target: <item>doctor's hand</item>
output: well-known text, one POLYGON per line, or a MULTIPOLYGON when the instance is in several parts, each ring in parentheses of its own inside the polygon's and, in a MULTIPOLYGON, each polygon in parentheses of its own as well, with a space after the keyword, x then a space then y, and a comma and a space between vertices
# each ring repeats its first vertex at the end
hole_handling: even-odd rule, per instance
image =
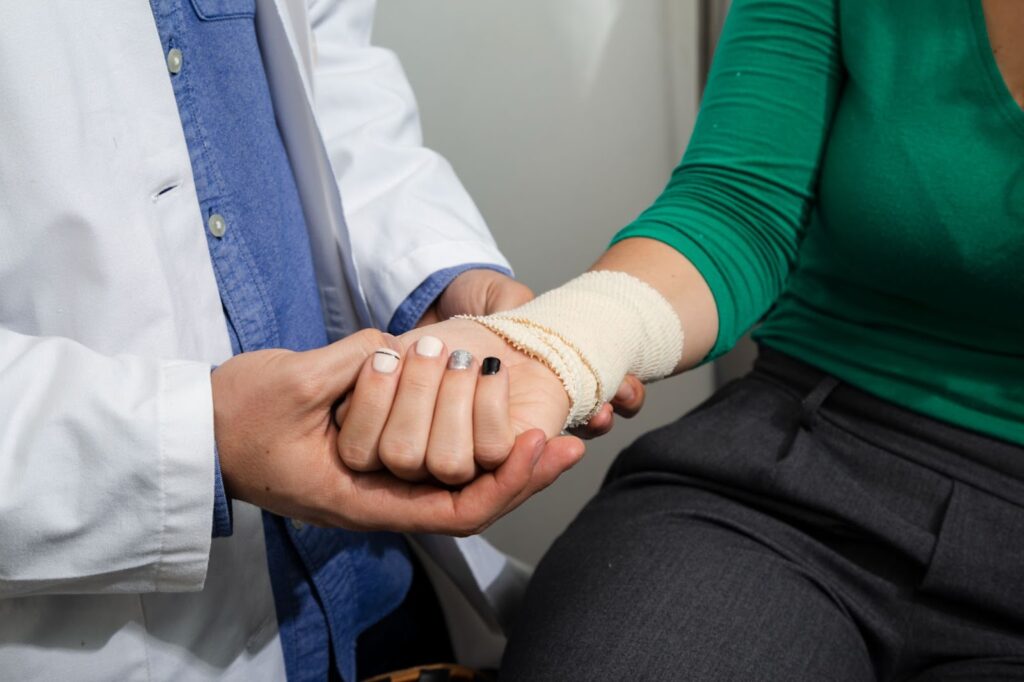
POLYGON ((457 315, 485 315, 517 307, 533 299, 534 295, 530 288, 511 277, 496 271, 485 269, 472 269, 460 274, 450 283, 418 322, 417 327, 422 327, 446 320, 457 315))
POLYGON ((275 350, 241 354, 225 362, 212 373, 215 433, 223 478, 228 495, 282 515, 319 525, 360 530, 382 530, 466 535, 476 533, 554 480, 582 457, 583 445, 575 438, 557 438, 545 444, 545 434, 536 430, 519 435, 506 462, 459 491, 401 481, 386 473, 357 473, 344 466, 337 453, 338 431, 332 412, 339 398, 351 389, 367 357, 382 347, 402 348, 393 337, 368 329, 327 347, 303 353, 275 350))

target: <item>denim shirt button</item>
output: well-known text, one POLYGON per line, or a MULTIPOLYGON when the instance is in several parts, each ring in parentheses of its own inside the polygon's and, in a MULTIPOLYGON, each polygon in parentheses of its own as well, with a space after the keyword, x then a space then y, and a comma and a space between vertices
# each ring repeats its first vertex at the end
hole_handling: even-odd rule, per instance
POLYGON ((211 215, 208 221, 208 227, 212 235, 217 238, 222 238, 226 232, 227 226, 226 220, 224 218, 221 214, 216 213, 211 215))
POLYGON ((173 48, 167 52, 167 68, 172 75, 176 75, 181 71, 183 64, 183 55, 180 49, 176 48, 173 48))

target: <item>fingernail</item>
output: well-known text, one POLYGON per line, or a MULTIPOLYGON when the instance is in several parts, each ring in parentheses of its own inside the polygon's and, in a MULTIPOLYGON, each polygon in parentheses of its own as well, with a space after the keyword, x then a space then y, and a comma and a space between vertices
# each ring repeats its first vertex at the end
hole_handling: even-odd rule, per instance
POLYGON ((473 360, 473 356, 470 352, 463 350, 455 350, 450 356, 448 364, 448 369, 453 370, 466 370, 471 367, 473 360))
POLYGON ((485 376, 497 375, 501 368, 501 362, 499 358, 493 357, 486 357, 482 364, 482 374, 485 376))
POLYGON ((418 355, 431 358, 439 356, 443 348, 443 342, 439 339, 432 336, 424 336, 416 343, 416 350, 418 355))
POLYGON ((392 373, 397 369, 400 359, 399 354, 388 348, 382 348, 375 351, 372 366, 376 372, 388 374, 392 373))
POLYGON ((631 402, 635 399, 635 392, 633 388, 630 384, 623 384, 619 389, 615 396, 616 401, 631 402))

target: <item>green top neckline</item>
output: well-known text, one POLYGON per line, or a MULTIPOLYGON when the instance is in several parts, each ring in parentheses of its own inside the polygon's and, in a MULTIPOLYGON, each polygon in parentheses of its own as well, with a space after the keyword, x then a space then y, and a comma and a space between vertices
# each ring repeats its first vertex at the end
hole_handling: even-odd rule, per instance
POLYGON ((1010 124, 1019 134, 1024 135, 1024 109, 1016 102, 996 61, 987 27, 982 0, 965 0, 968 6, 970 18, 973 26, 978 59, 988 78, 996 104, 1005 114, 1010 124))

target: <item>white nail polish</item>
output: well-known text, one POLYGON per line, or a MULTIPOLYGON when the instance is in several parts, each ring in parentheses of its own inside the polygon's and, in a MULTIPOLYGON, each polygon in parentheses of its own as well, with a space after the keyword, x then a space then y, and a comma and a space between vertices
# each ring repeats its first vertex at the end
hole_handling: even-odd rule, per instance
POLYGON ((416 347, 417 354, 426 357, 439 357, 443 348, 443 342, 438 338, 430 336, 424 336, 417 342, 416 347))
POLYGON ((400 357, 396 352, 390 349, 378 349, 374 354, 372 365, 373 369, 378 372, 388 374, 393 373, 397 368, 399 363, 400 357))

